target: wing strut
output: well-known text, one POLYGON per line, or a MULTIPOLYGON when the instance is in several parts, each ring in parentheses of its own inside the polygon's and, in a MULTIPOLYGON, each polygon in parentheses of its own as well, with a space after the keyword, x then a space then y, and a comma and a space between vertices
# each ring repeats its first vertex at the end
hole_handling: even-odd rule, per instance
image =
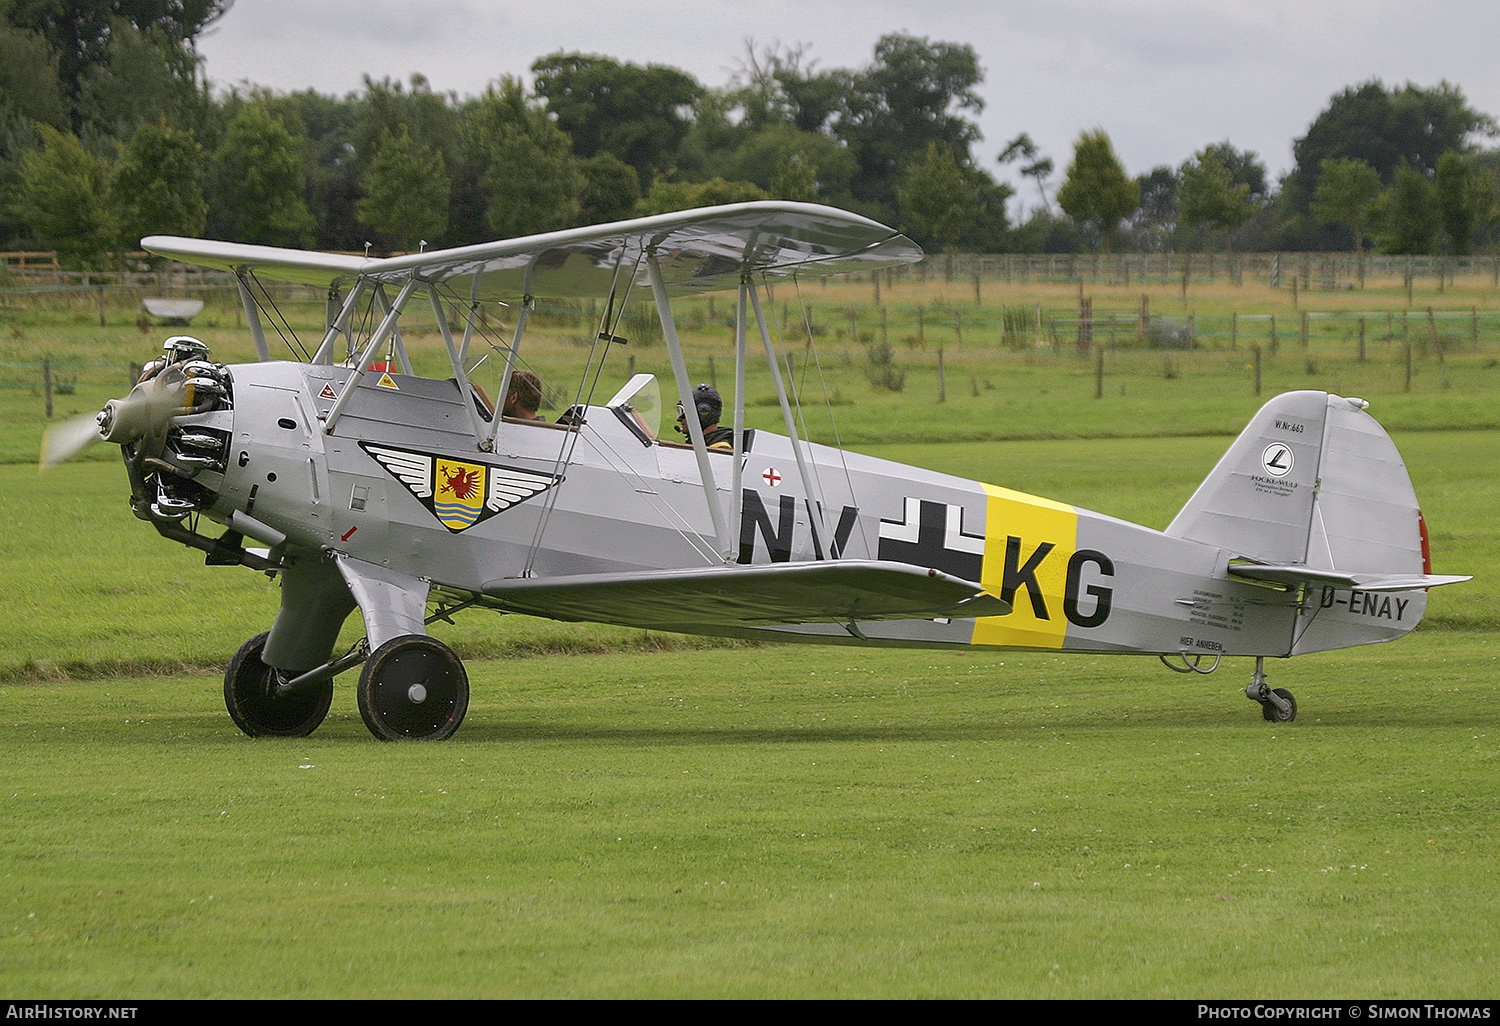
MULTIPOLYGON (((478 409, 470 395, 470 387, 462 355, 456 347, 436 286, 428 283, 427 290, 434 316, 449 356, 451 367, 460 392, 465 400, 464 404, 469 414, 476 447, 483 451, 492 451, 493 445, 488 440, 488 433, 478 409)), ((499 414, 503 412, 504 397, 502 394, 499 414)))
POLYGON ((258 357, 262 361, 270 360, 269 349, 259 315, 259 308, 246 282, 246 270, 240 269, 233 273, 258 357))
MULTIPOLYGON (((646 257, 649 280, 678 386, 679 398, 685 410, 694 410, 695 406, 691 393, 691 386, 685 360, 677 333, 664 279, 655 250, 648 250, 646 257)), ((699 418, 694 414, 685 418, 695 453, 716 537, 719 552, 726 562, 733 557, 722 509, 717 496, 717 489, 699 418)))
MULTIPOLYGON (((366 278, 359 278, 344 300, 336 317, 328 324, 324 338, 313 358, 313 364, 332 365, 335 361, 335 343, 340 334, 350 338, 349 324, 354 312, 361 301, 367 288, 366 278)), ((349 346, 352 351, 352 337, 349 346)))
POLYGON ((824 504, 808 468, 802 443, 799 438, 787 391, 760 302, 758 291, 751 283, 749 292, 775 388, 783 414, 785 429, 796 459, 800 478, 809 503, 810 524, 815 534, 815 551, 832 553, 832 547, 824 544, 824 539, 831 538, 824 520, 824 504))
POLYGON ((344 408, 355 393, 360 382, 367 371, 370 360, 395 329, 396 324, 409 299, 420 283, 418 278, 412 277, 406 281, 375 332, 371 336, 355 365, 352 377, 329 411, 323 427, 325 435, 331 433, 344 408))

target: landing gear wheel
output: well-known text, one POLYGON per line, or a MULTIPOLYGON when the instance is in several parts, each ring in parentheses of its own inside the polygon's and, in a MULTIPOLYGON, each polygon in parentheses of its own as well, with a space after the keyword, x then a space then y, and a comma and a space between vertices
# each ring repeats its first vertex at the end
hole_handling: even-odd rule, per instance
POLYGON ((224 693, 227 709, 235 724, 246 734, 253 737, 264 736, 300 737, 310 734, 321 724, 330 708, 333 692, 332 680, 287 694, 276 694, 277 672, 260 659, 269 634, 263 633, 248 640, 231 659, 225 674, 224 693))
POLYGON ((1285 689, 1277 688, 1272 692, 1287 703, 1287 708, 1284 712, 1275 704, 1269 701, 1262 702, 1262 713, 1264 720, 1272 722, 1290 722, 1295 719, 1297 708, 1296 702, 1291 692, 1285 689))
POLYGON ((378 647, 365 664, 358 683, 358 707, 368 728, 379 740, 442 740, 454 734, 467 711, 469 692, 467 676, 460 659, 448 646, 426 635, 411 634, 393 639, 378 647))

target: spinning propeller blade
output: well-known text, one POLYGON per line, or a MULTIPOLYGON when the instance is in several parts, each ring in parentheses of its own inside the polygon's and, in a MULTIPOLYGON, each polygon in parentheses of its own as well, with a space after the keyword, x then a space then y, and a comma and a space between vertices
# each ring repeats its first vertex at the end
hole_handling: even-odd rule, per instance
POLYGON ((92 443, 100 440, 98 414, 83 414, 47 428, 42 443, 40 462, 42 469, 47 469, 70 458, 92 443))
POLYGON ((193 389, 177 366, 168 366, 155 376, 138 383, 126 397, 110 400, 97 414, 84 414, 49 428, 44 435, 40 460, 41 467, 45 469, 70 458, 95 441, 103 440, 125 445, 163 431, 171 417, 191 409, 193 389))

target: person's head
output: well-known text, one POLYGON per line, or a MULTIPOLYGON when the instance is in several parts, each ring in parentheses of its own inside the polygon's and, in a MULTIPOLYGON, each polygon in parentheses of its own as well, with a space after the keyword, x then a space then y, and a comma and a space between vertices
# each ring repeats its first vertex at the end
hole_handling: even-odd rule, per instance
POLYGON ((529 418, 536 417, 541 403, 542 395, 542 384, 538 375, 527 369, 516 369, 512 375, 503 410, 505 416, 529 418))
MULTIPOLYGON (((699 384, 692 390, 692 397, 701 429, 707 430, 717 425, 722 414, 722 400, 717 390, 708 384, 699 384)), ((686 436, 689 432, 686 421, 686 414, 682 404, 679 400, 678 407, 677 430, 686 436)))

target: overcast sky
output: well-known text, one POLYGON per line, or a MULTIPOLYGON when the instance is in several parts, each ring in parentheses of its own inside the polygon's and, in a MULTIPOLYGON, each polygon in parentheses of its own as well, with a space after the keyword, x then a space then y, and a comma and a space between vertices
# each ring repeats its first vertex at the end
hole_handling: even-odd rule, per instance
MULTIPOLYGON (((1371 80, 1430 87, 1446 81, 1460 88, 1473 109, 1500 117, 1500 4, 1493 0, 927 0, 415 0, 241 0, 198 41, 209 79, 221 88, 251 82, 283 93, 310 88, 335 97, 361 91, 363 75, 407 81, 420 72, 436 91, 472 97, 505 74, 529 81, 534 60, 561 51, 603 55, 625 63, 670 65, 715 88, 726 85, 745 58, 747 43, 802 47, 814 70, 857 69, 871 63, 877 39, 895 32, 974 47, 984 73, 977 162, 1002 180, 1019 181, 995 160, 1008 141, 1026 131, 1057 167, 1051 186, 1059 184, 1080 132, 1103 128, 1129 174, 1182 163, 1206 145, 1223 141, 1256 154, 1274 179, 1291 168, 1293 143, 1340 90, 1371 80)), ((1020 188, 1020 200, 1035 200, 1034 186, 1020 188)))

